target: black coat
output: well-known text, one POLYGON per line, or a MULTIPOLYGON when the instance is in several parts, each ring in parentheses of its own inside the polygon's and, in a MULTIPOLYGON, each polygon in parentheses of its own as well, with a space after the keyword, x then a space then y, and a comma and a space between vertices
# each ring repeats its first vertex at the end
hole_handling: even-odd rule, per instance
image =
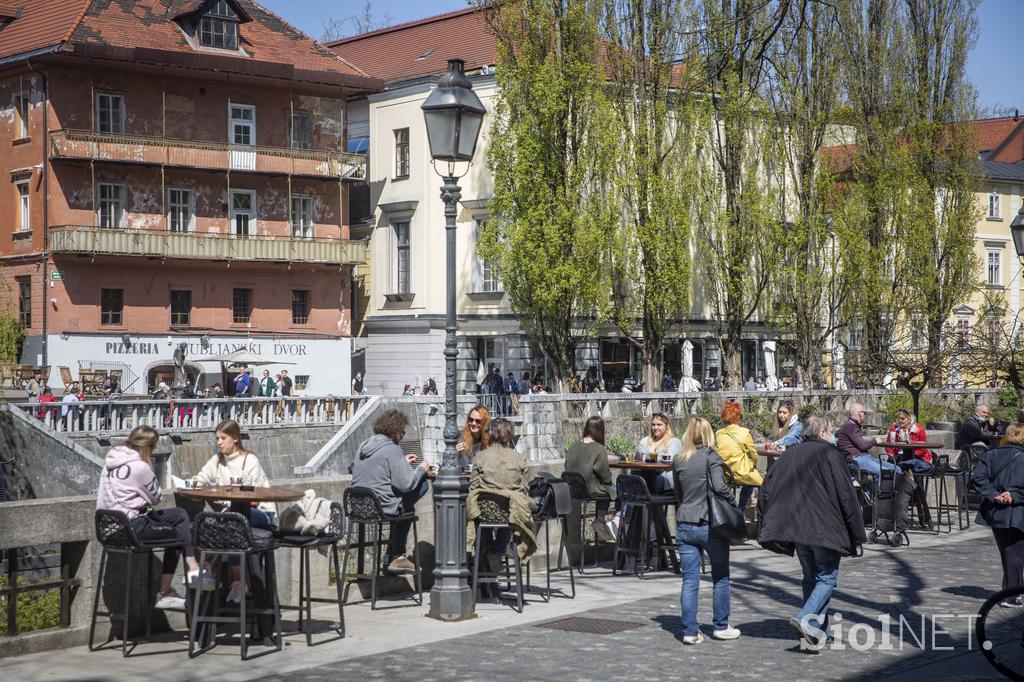
POLYGON ((757 540, 766 548, 780 553, 793 554, 795 544, 822 546, 848 556, 854 554, 857 546, 866 541, 862 511, 852 484, 844 455, 835 446, 816 438, 810 438, 802 443, 788 447, 783 455, 777 459, 766 475, 759 495, 758 508, 761 520, 757 540))
POLYGON ((1024 531, 1024 447, 1014 444, 992 449, 982 454, 975 465, 971 479, 973 486, 983 498, 979 510, 977 522, 994 528, 1016 528, 1024 531), (1009 490, 1013 499, 1013 505, 1001 505, 993 501, 996 495, 1009 490))

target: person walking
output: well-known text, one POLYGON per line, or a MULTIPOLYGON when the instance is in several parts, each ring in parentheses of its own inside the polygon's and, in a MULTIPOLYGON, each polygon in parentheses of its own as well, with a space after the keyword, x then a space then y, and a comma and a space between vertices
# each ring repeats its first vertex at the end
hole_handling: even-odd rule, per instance
POLYGON ((709 495, 715 495, 732 503, 732 493, 724 478, 722 460, 714 450, 715 438, 710 424, 703 418, 693 417, 684 434, 682 450, 673 460, 672 465, 680 490, 676 490, 677 508, 676 518, 677 526, 676 536, 682 577, 680 601, 684 645, 695 645, 703 642, 704 638, 697 621, 697 613, 702 551, 706 552, 711 564, 713 587, 713 638, 731 641, 740 637, 740 630, 729 625, 731 590, 729 567, 730 542, 711 528, 709 521, 709 495))
MULTIPOLYGON (((1005 445, 987 451, 981 455, 975 464, 971 478, 972 485, 982 497, 976 522, 991 528, 1000 555, 1003 571, 1002 589, 1024 587, 1024 491, 1024 424, 1010 424, 1007 429, 1005 445)), ((1019 598, 1000 604, 1009 607, 1024 607, 1019 598)))
POLYGON ((833 427, 826 417, 811 414, 804 422, 804 441, 787 449, 765 476, 758 502, 760 521, 758 540, 763 547, 772 551, 798 557, 802 571, 803 607, 789 621, 790 627, 801 640, 803 649, 817 652, 826 644, 827 612, 830 599, 838 583, 840 558, 854 555, 866 540, 862 514, 843 454, 831 442, 833 427))

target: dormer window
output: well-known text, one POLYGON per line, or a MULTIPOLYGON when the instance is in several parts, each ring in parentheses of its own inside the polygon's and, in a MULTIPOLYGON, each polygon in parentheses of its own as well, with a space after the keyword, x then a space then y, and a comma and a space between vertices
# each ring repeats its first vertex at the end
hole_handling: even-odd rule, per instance
POLYGON ((238 35, 240 18, 231 6, 227 0, 216 0, 209 4, 209 9, 200 19, 197 31, 197 36, 199 44, 206 47, 234 50, 238 49, 238 35))

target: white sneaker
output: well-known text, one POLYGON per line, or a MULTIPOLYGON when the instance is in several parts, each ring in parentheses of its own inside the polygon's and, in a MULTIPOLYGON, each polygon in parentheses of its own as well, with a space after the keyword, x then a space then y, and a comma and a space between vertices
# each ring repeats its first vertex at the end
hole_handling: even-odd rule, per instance
POLYGON ((184 608, 186 603, 184 598, 179 595, 173 589, 165 593, 158 595, 158 598, 155 604, 155 608, 161 609, 184 608))
POLYGON ((187 581, 188 587, 195 589, 197 586, 204 591, 213 591, 216 587, 216 580, 208 569, 201 571, 197 570, 188 572, 187 577, 187 581))
POLYGON ((235 603, 240 604, 241 602, 240 581, 234 581, 231 586, 226 601, 235 603))
POLYGON ((704 642, 704 636, 700 630, 696 635, 691 635, 683 636, 683 645, 695 645, 700 644, 704 642))
POLYGON ((727 626, 726 628, 714 630, 712 635, 714 639, 723 640, 734 640, 739 638, 741 634, 740 630, 731 626, 727 626))
POLYGON ((604 542, 614 542, 616 538, 606 522, 602 520, 596 519, 591 524, 597 538, 604 542))
POLYGON ((998 606, 1002 608, 1020 608, 1024 607, 1024 603, 1020 597, 1016 597, 999 602, 998 606))

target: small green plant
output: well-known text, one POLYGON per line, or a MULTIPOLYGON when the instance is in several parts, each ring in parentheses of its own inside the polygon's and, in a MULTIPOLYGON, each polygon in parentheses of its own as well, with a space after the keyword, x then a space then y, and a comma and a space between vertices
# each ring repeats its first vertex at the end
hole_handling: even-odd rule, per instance
POLYGON ((751 402, 749 409, 745 409, 743 415, 742 424, 748 428, 764 436, 770 435, 775 424, 775 410, 771 401, 758 397, 754 397, 751 402))
POLYGON ((643 421, 643 417, 642 413, 638 412, 636 412, 631 415, 631 420, 636 422, 640 422, 643 421))
POLYGON ((695 416, 700 417, 708 421, 713 430, 721 429, 724 425, 720 417, 720 411, 715 407, 714 403, 709 395, 705 393, 702 396, 696 408, 695 416))
MULTIPOLYGON (((16 623, 16 631, 20 633, 56 627, 60 625, 61 593, 59 589, 28 592, 17 595, 16 623)), ((0 612, 6 612, 8 597, 0 598, 0 612)), ((17 585, 22 586, 30 584, 26 578, 18 578, 17 585)), ((0 577, 0 588, 5 588, 8 584, 6 577, 0 577)), ((54 578, 43 582, 51 582, 59 579, 54 578)))
POLYGON ((20 357, 26 334, 25 329, 16 317, 6 313, 0 315, 0 362, 17 363, 20 357))
MULTIPOLYGON (((887 424, 895 423, 898 410, 903 409, 913 411, 913 399, 906 391, 901 391, 891 394, 882 396, 876 401, 875 412, 883 415, 887 424)), ((947 409, 941 404, 922 395, 920 402, 920 414, 916 415, 917 421, 923 425, 929 422, 946 421, 948 417, 947 409)))
POLYGON ((635 447, 632 441, 626 437, 621 435, 614 435, 607 439, 606 446, 612 452, 618 454, 626 454, 634 451, 635 447))
POLYGON ((1021 405, 1016 392, 1013 388, 1008 386, 1000 389, 997 394, 998 405, 990 405, 992 416, 998 420, 1013 423, 1017 422, 1018 417, 1018 413, 1021 409, 1021 405))
POLYGON ((807 417, 816 412, 820 411, 820 405, 816 402, 811 402, 801 405, 798 409, 798 419, 803 422, 807 417))

